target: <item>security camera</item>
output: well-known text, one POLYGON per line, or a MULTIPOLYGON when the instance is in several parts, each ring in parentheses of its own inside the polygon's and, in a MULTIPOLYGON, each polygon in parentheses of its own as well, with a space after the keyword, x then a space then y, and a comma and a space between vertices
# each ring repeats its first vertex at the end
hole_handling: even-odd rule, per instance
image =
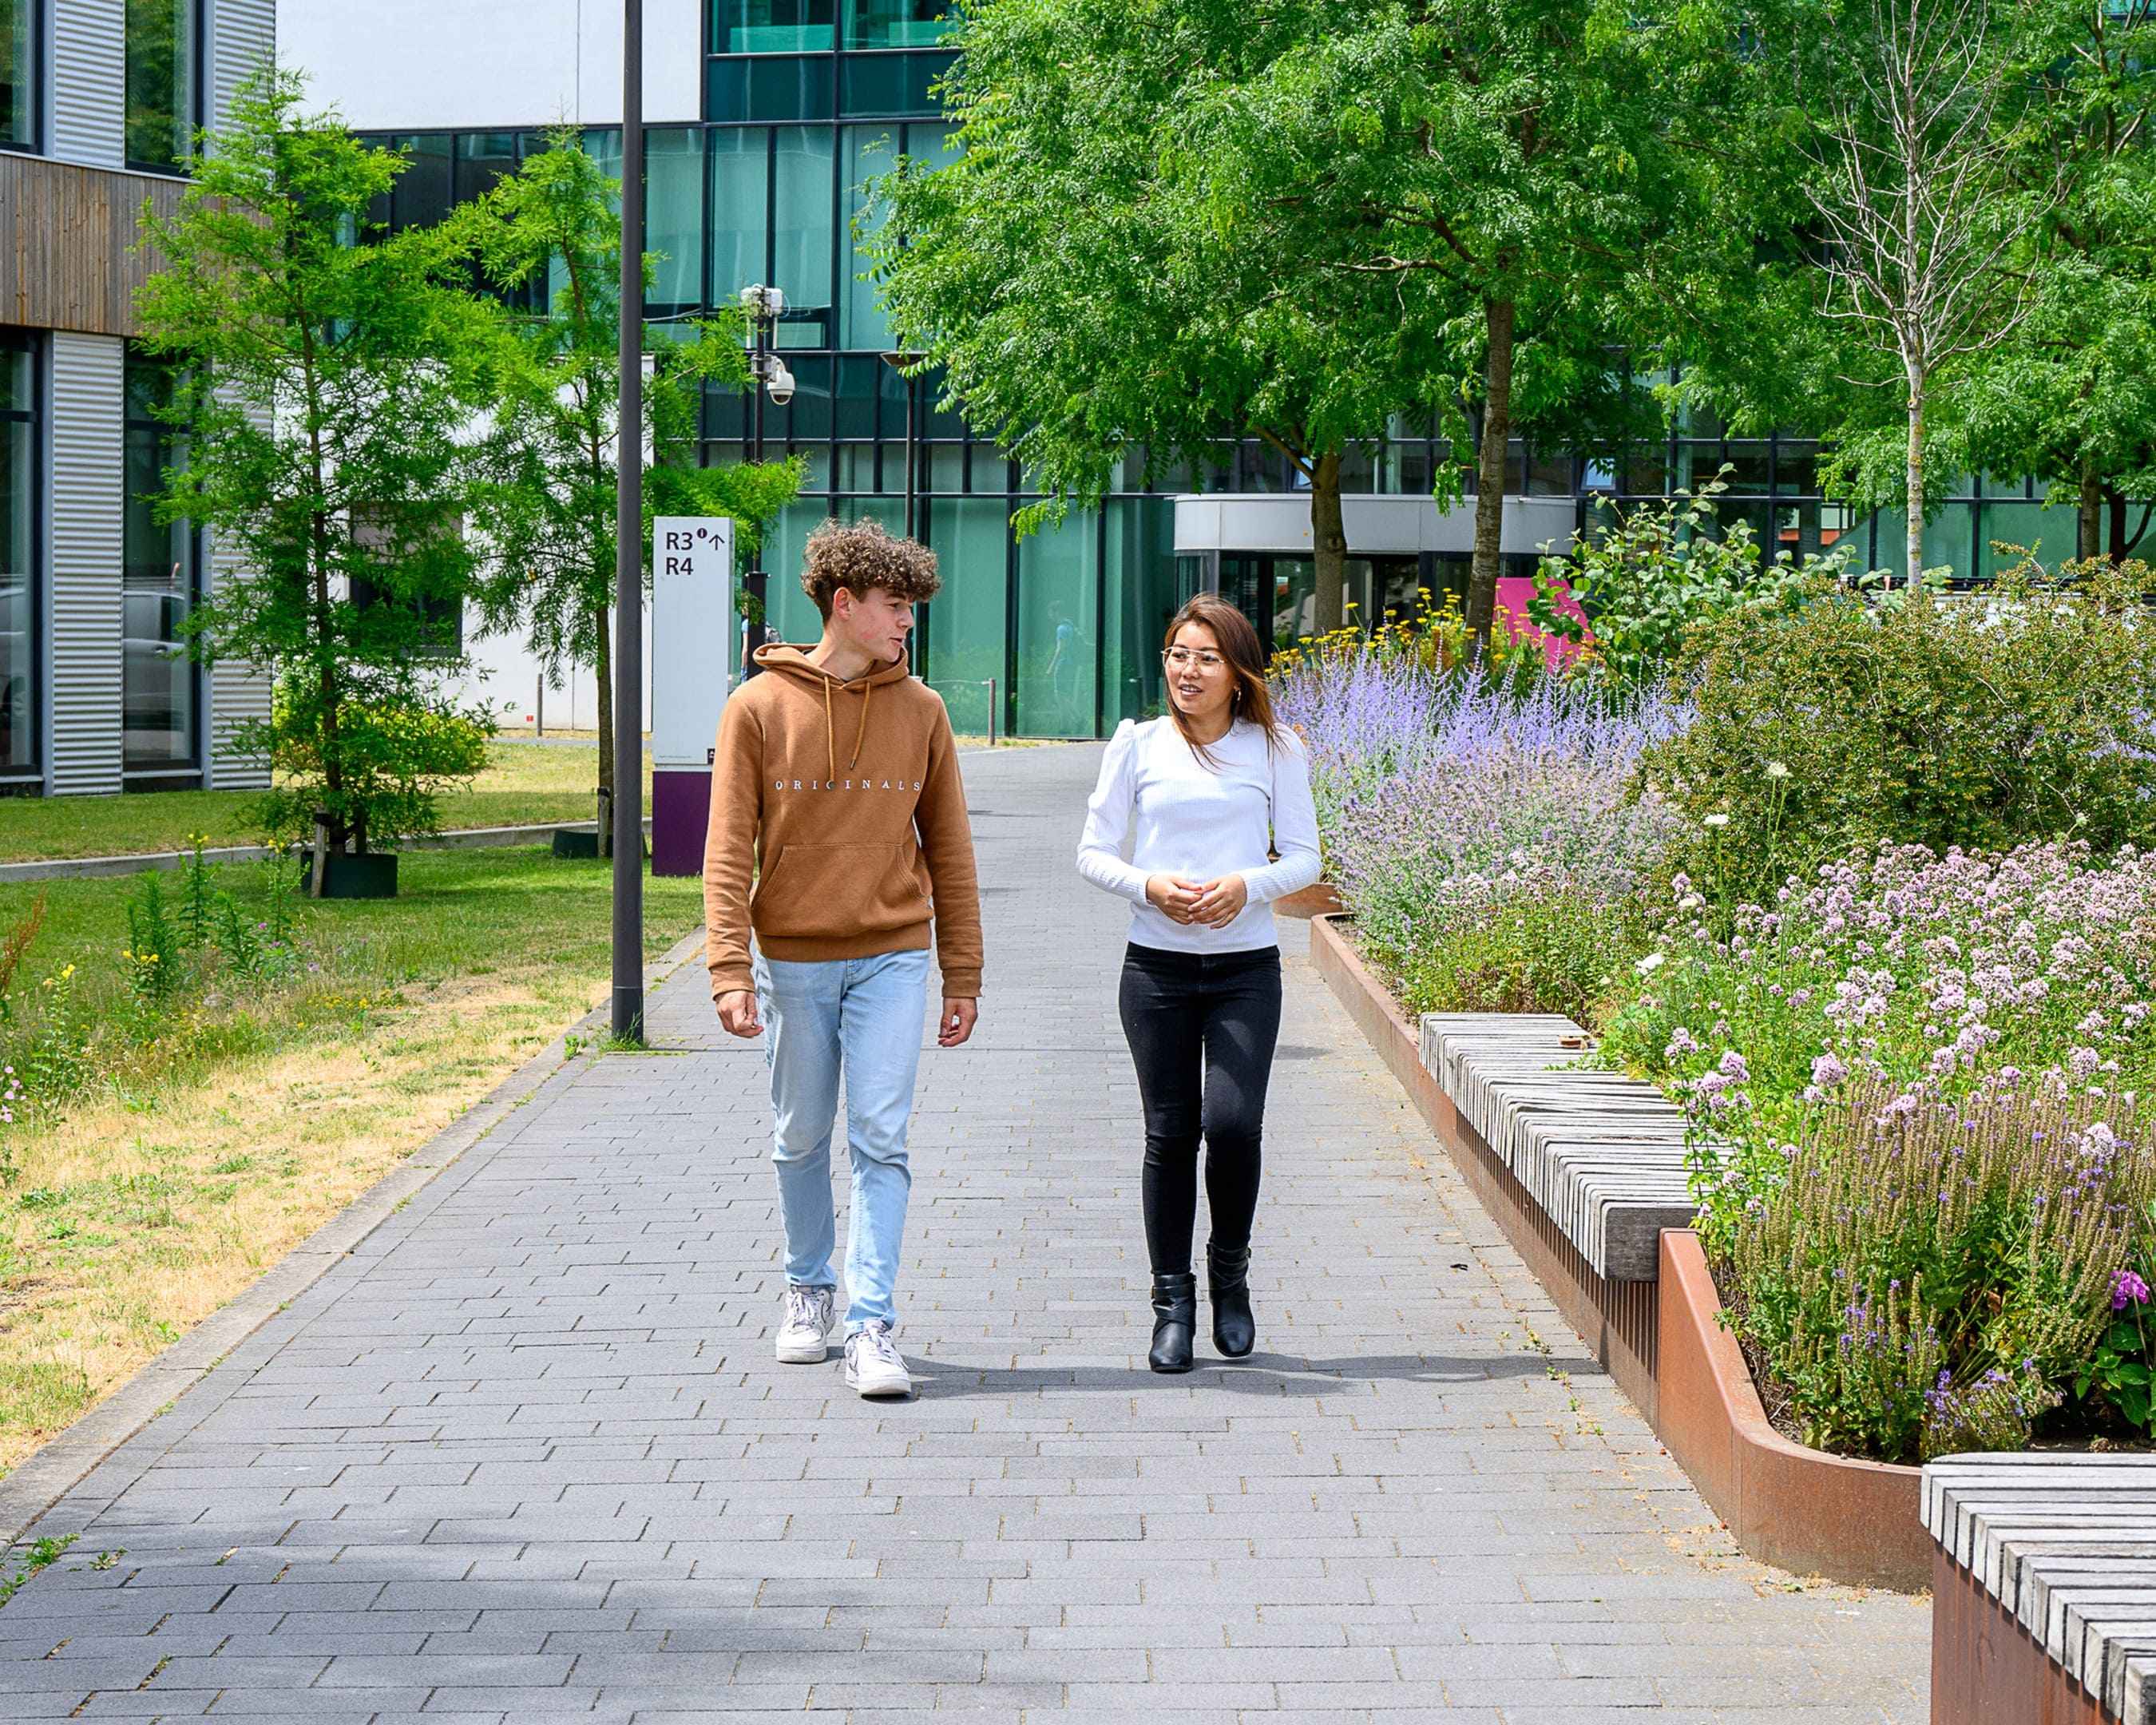
POLYGON ((793 373, 781 362, 776 362, 768 385, 768 396, 774 404, 783 407, 791 401, 796 391, 796 380, 793 373))

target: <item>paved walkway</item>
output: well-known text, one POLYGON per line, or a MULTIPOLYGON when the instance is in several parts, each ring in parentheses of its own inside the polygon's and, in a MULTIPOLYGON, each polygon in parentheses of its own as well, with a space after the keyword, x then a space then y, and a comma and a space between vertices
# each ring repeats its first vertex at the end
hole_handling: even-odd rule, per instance
POLYGON ((802 1713, 886 1725, 957 1713, 994 1722, 1517 1725, 1628 1719, 1786 1725, 1923 1719, 1928 1607, 1797 1584, 1734 1555, 1697 1498, 1474 1204, 1290 940, 1289 994, 1256 1246, 1260 1355, 1173 1380, 1148 1374, 1134 1088, 1111 1009, 1121 907, 1077 883, 1069 855, 1098 751, 1071 748, 968 761, 988 896, 992 993, 973 1047, 924 1057, 902 1338, 926 1384, 912 1404, 864 1404, 844 1392, 839 1367, 778 1367, 769 1347, 781 1275, 760 1055, 719 1036, 694 963, 654 997, 655 1053, 578 1060, 50 1512, 39 1532, 80 1537, 0 1613, 0 1718, 240 1718, 378 1725, 576 1719, 753 1725, 802 1713))

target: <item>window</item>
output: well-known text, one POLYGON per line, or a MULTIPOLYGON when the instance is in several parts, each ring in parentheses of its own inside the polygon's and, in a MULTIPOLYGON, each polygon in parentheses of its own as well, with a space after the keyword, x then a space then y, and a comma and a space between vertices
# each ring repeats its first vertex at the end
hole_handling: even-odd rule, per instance
POLYGON ((40 711, 37 513, 39 485, 36 353, 26 336, 0 336, 0 782, 34 776, 39 766, 38 716, 40 711))
POLYGON ((44 8, 39 0, 0 0, 0 147, 34 151, 38 146, 40 91, 38 23, 44 8))
POLYGON ((947 0, 846 0, 846 46, 862 49, 892 49, 937 46, 947 30, 947 0))
POLYGON ((794 53, 830 49, 834 45, 834 0, 712 0, 711 52, 721 54, 794 53))
POLYGON ((200 121, 199 107, 201 28, 201 0, 127 0, 126 16, 126 156, 130 167, 157 172, 182 172, 192 155, 194 135, 200 121))
POLYGON ((121 630, 122 639, 123 770, 130 779, 154 782, 192 777, 199 773, 199 677, 187 649, 185 628, 198 596, 199 536, 191 522, 158 523, 155 506, 165 490, 165 472, 184 461, 184 440, 158 415, 171 402, 176 372, 171 363, 150 358, 130 347, 125 362, 125 482, 121 630))

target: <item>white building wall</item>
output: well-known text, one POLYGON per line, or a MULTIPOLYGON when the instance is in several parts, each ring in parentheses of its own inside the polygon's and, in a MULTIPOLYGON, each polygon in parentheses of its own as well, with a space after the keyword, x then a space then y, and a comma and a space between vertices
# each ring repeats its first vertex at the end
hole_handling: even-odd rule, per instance
MULTIPOLYGON (((592 126, 619 125, 621 118, 622 7, 617 0, 284 0, 278 8, 280 54, 285 64, 307 74, 311 102, 336 108, 352 127, 363 131, 524 129, 563 122, 592 126)), ((651 123, 700 119, 703 38, 701 0, 644 0, 644 116, 651 123)))
POLYGON ((117 792, 122 784, 123 342, 117 338, 55 331, 49 337, 48 408, 48 627, 49 684, 46 789, 51 794, 117 792))

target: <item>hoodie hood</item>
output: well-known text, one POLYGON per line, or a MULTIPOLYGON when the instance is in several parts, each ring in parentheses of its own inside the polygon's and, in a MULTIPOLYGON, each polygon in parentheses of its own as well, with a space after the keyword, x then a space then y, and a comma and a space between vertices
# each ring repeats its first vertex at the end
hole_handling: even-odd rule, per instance
POLYGON ((861 706, 846 769, 850 773, 857 766, 866 733, 871 696, 875 688, 906 680, 912 675, 909 658, 902 658, 844 682, 834 678, 808 657, 809 649, 791 644, 773 643, 758 648, 752 656, 760 670, 787 678, 819 692, 824 710, 829 778, 839 777, 836 751, 837 723, 834 708, 834 697, 860 693, 861 706))

